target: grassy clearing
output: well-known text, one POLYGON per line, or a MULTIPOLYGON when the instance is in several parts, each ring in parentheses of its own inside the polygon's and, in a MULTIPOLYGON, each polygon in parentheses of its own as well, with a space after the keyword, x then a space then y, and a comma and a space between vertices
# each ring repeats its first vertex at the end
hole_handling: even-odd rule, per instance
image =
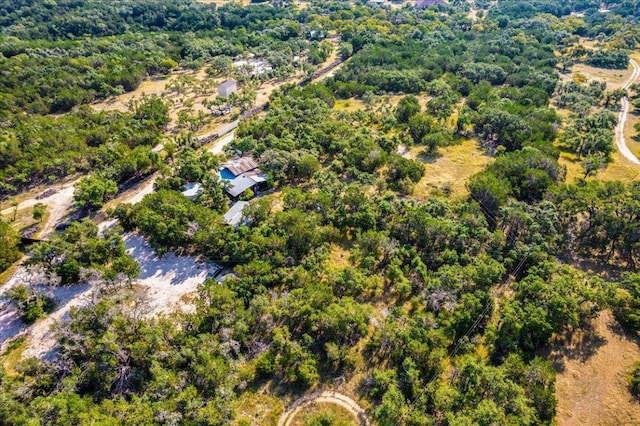
POLYGON ((342 245, 331 243, 328 264, 334 268, 343 269, 350 266, 349 257, 349 249, 346 245, 342 245))
POLYGON ((204 103, 209 99, 214 99, 217 94, 217 87, 222 80, 209 77, 205 72, 206 66, 197 71, 180 69, 166 77, 147 79, 140 84, 136 90, 95 103, 91 105, 94 110, 99 111, 107 110, 128 111, 129 102, 155 95, 162 97, 169 105, 170 129, 176 126, 178 119, 178 114, 182 111, 191 111, 192 115, 201 112, 206 114, 207 118, 212 118, 204 103), (179 93, 169 87, 181 77, 186 79, 184 88, 179 93), (204 87, 196 89, 197 85, 206 85, 206 90, 204 87))
POLYGON ((232 425, 235 426, 276 426, 280 416, 284 411, 284 407, 282 401, 278 398, 274 396, 261 393, 244 392, 237 401, 236 410, 236 416, 232 425))
POLYGON ((219 7, 224 5, 228 3, 242 3, 243 7, 251 4, 251 0, 196 0, 199 2, 205 4, 214 4, 219 7))
POLYGON ((1 273, 0 274, 0 287, 4 285, 13 275, 23 259, 24 256, 21 254, 19 259, 15 262, 11 266, 1 273))
POLYGON ((564 82, 571 81, 576 75, 580 74, 589 80, 602 81, 607 82, 607 90, 613 90, 623 85, 631 75, 632 71, 632 67, 630 66, 624 70, 615 70, 599 68, 583 64, 576 64, 570 68, 570 72, 566 74, 561 74, 561 80, 564 82))
POLYGON ((313 421, 317 421, 317 424, 329 424, 339 426, 356 426, 360 424, 355 417, 347 410, 337 405, 329 403, 314 403, 307 406, 296 415, 291 423, 292 426, 304 426, 309 424, 313 421))
MULTIPOLYGON (((334 106, 334 110, 352 112, 360 110, 367 110, 367 108, 374 110, 378 110, 383 107, 395 108, 398 104, 406 95, 387 95, 378 97, 375 102, 369 108, 363 100, 359 98, 337 99, 334 106)), ((424 108, 431 97, 425 93, 416 95, 422 108, 424 108)))
POLYGON ((23 359, 22 355, 27 346, 27 340, 25 336, 20 336, 10 343, 5 351, 0 358, 0 362, 1 364, 9 375, 17 375, 16 367, 23 359))
MULTIPOLYGON (((633 71, 631 65, 625 70, 611 70, 593 67, 582 64, 577 64, 571 68, 570 73, 561 76, 563 81, 571 81, 578 73, 590 80, 606 82, 608 91, 621 87, 628 79, 633 71)), ((589 178, 607 181, 615 181, 630 182, 640 179, 640 168, 626 160, 617 150, 612 154, 613 161, 603 170, 599 171, 596 175, 589 178)), ((625 124, 624 133, 627 145, 637 157, 640 153, 640 141, 634 138, 637 133, 634 128, 635 124, 640 122, 640 112, 631 107, 625 124)), ((584 172, 579 159, 572 153, 562 153, 558 162, 567 168, 566 183, 572 183, 575 179, 584 177, 584 172)), ((637 61, 640 61, 640 52, 633 52, 630 56, 637 61)), ((565 115, 569 113, 564 110, 559 110, 560 115, 565 115)))
POLYGON ((485 154, 478 146, 477 142, 473 140, 466 140, 459 144, 439 149, 439 154, 435 157, 424 158, 421 154, 423 147, 411 147, 409 156, 424 163, 426 167, 425 175, 415 187, 412 196, 417 199, 423 201, 429 198, 434 190, 449 191, 453 197, 458 198, 464 197, 467 193, 466 184, 469 178, 482 170, 493 161, 492 157, 485 154))

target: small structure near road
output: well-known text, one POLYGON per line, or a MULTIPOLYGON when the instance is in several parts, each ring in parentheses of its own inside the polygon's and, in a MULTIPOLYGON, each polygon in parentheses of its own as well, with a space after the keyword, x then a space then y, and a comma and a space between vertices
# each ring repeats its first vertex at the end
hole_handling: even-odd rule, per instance
POLYGON ((218 88, 218 93, 220 97, 227 98, 233 93, 237 93, 237 85, 235 81, 231 79, 227 80, 220 84, 218 88))

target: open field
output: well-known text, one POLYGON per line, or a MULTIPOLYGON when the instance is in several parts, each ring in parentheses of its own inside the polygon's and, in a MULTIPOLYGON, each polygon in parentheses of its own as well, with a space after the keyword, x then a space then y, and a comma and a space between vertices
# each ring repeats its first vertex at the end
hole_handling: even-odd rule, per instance
MULTIPOLYGON (((200 3, 207 4, 214 4, 218 7, 222 6, 228 3, 242 3, 243 6, 252 5, 251 0, 196 0, 200 3)), ((305 1, 294 1, 293 3, 301 9, 306 9, 309 5, 309 3, 305 1)), ((253 3, 256 4, 260 4, 262 3, 253 3)), ((261 4, 267 4, 266 2, 261 4)))
POLYGON ((637 339, 630 337, 623 332, 609 311, 605 311, 592 322, 593 330, 574 333, 569 343, 557 348, 551 355, 558 372, 556 386, 556 393, 558 400, 557 414, 556 418, 558 426, 603 425, 640 425, 640 404, 635 401, 627 389, 625 375, 635 361, 640 360, 640 349, 637 339))
POLYGON ((583 64, 577 64, 571 67, 570 73, 566 74, 561 74, 561 78, 562 82, 571 81, 577 74, 581 74, 589 80, 604 81, 607 83, 607 90, 613 90, 621 87, 626 80, 632 73, 632 69, 630 65, 626 70, 615 70, 599 68, 583 64))
MULTIPOLYGON (((594 176, 590 176, 587 180, 595 179, 605 181, 609 181, 618 180, 624 182, 630 182, 640 179, 640 168, 627 160, 617 151, 612 154, 613 160, 605 169, 601 170, 594 176)), ((567 173, 565 181, 568 183, 574 183, 575 179, 584 177, 584 171, 576 155, 568 153, 562 153, 559 159, 559 163, 567 168, 567 173)))
POLYGON ((207 101, 215 99, 217 95, 217 88, 223 79, 210 77, 205 73, 206 66, 197 71, 180 69, 174 72, 169 76, 161 78, 154 78, 145 80, 133 91, 109 98, 103 101, 92 104, 92 108, 97 111, 109 110, 128 111, 130 101, 140 100, 150 96, 159 96, 168 104, 170 121, 167 129, 172 130, 177 126, 180 112, 187 111, 192 115, 202 113, 211 121, 223 121, 223 117, 213 118, 205 105, 207 101))
MULTIPOLYGON (((56 225, 62 221, 69 211, 74 202, 73 197, 75 180, 67 182, 55 187, 56 192, 49 196, 39 200, 34 197, 38 194, 31 191, 29 193, 33 198, 29 199, 21 198, 23 201, 18 203, 16 218, 21 218, 13 224, 15 228, 19 230, 32 223, 31 217, 34 204, 41 203, 46 206, 46 215, 41 224, 38 234, 39 238, 44 238, 50 235, 54 230, 56 225)), ((14 207, 8 207, 0 212, 1 216, 5 218, 12 218, 14 207)))
POLYGON ((334 404, 326 403, 312 403, 299 412, 293 419, 290 426, 306 426, 310 421, 322 419, 326 422, 332 421, 332 424, 338 424, 341 426, 351 425, 356 426, 360 425, 355 417, 348 410, 334 404))
POLYGON ((280 415, 284 410, 283 402, 280 398, 261 392, 245 392, 238 400, 236 404, 236 417, 231 425, 236 426, 276 426, 280 415))
POLYGON ((439 154, 435 157, 422 157, 421 152, 425 149, 421 147, 412 147, 409 151, 409 157, 423 162, 426 166, 425 175, 415 187, 413 193, 413 197, 419 200, 427 200, 433 190, 449 190, 454 197, 462 197, 467 194, 466 185, 470 177, 479 172, 494 160, 478 147, 477 141, 472 140, 466 140, 459 144, 439 149, 439 154))
POLYGON ((241 3, 245 6, 246 6, 251 4, 251 0, 196 0, 200 3, 207 4, 214 4, 217 6, 222 6, 228 3, 241 3))
POLYGON ((306 417, 307 419, 315 413, 329 412, 334 412, 338 420, 348 421, 350 417, 354 426, 360 425, 365 426, 372 425, 366 413, 358 403, 348 396, 334 391, 324 391, 305 395, 292 403, 278 421, 278 426, 302 426, 306 417))

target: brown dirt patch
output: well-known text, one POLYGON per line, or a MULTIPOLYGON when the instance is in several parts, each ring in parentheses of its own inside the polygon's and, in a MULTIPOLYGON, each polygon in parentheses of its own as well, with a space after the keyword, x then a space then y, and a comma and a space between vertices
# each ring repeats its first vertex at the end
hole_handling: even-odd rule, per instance
POLYGON ((574 333, 569 343, 556 347, 551 356, 558 371, 556 386, 556 394, 558 401, 556 421, 558 426, 609 425, 640 425, 640 403, 634 400, 628 391, 625 375, 635 361, 640 360, 640 348, 637 340, 625 334, 621 329, 609 311, 605 311, 593 321, 591 330, 574 333))

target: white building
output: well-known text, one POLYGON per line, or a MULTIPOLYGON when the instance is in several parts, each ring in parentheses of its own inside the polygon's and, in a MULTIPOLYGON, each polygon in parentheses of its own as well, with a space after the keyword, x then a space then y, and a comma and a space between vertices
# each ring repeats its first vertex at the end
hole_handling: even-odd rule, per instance
POLYGON ((235 227, 239 225, 243 218, 243 211, 248 204, 249 206, 249 202, 243 201, 238 201, 223 215, 224 219, 227 224, 235 227))
POLYGON ((226 98, 228 97, 233 93, 237 93, 237 86, 235 81, 233 80, 227 80, 222 83, 218 88, 218 92, 219 96, 226 98))

